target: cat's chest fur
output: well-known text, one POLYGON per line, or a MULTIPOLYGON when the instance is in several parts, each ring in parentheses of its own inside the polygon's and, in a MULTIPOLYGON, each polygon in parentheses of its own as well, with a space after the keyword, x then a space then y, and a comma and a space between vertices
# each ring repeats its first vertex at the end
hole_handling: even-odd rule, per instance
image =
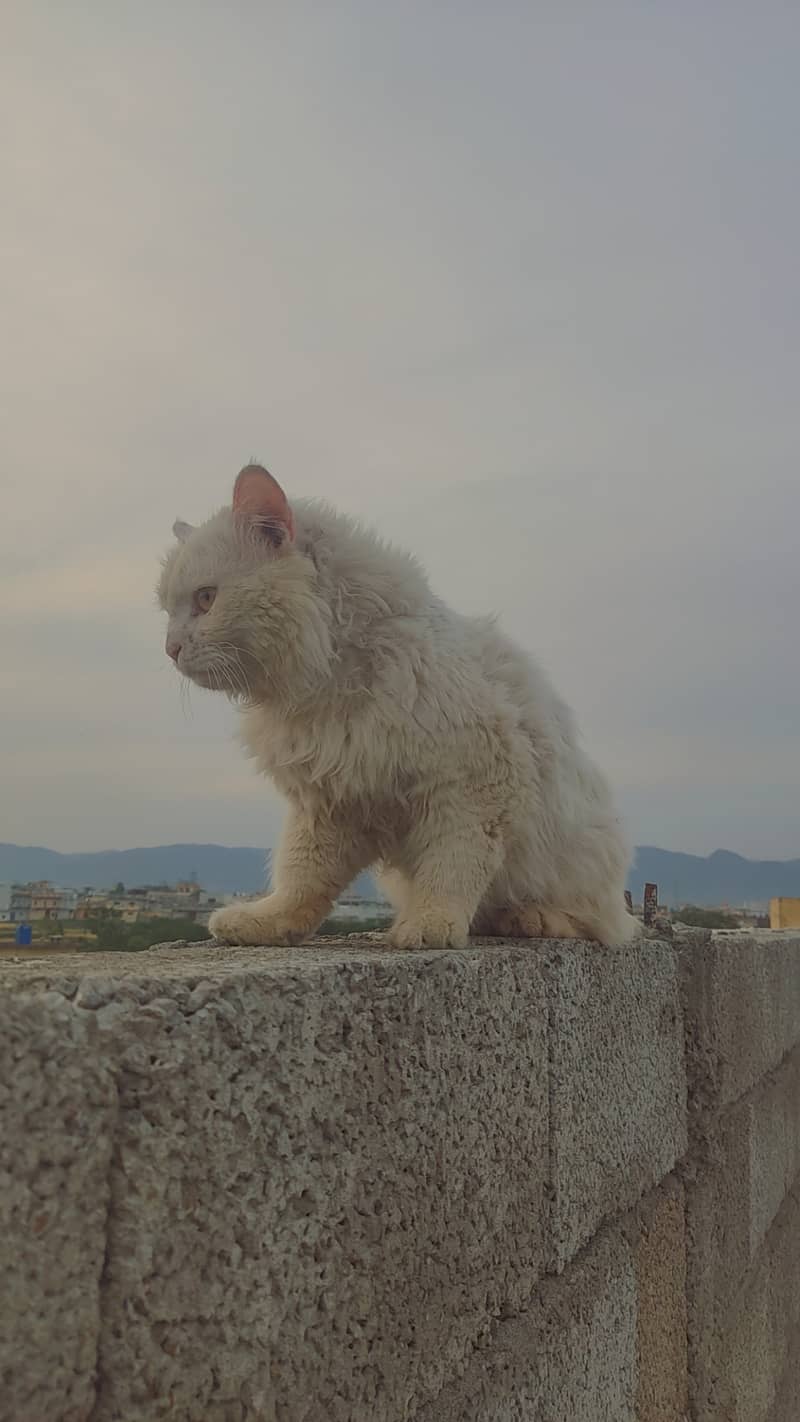
POLYGON ((397 752, 403 749, 399 744, 392 748, 384 737, 377 736, 371 717, 361 709, 360 714, 343 717, 332 713, 286 717, 269 707, 255 706, 242 713, 241 738, 246 749, 259 768, 291 802, 303 805, 353 806, 382 799, 390 784, 397 785, 397 752))

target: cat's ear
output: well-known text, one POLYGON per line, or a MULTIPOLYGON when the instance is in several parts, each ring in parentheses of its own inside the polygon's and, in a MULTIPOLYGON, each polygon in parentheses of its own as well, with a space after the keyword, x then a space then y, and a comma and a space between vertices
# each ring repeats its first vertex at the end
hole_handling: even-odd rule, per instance
POLYGON ((173 524, 172 532, 174 536, 179 542, 184 543, 194 531, 193 526, 179 519, 173 524))
POLYGON ((268 541, 278 544, 295 539, 295 524, 294 515, 284 492, 276 480, 261 465, 251 464, 241 470, 235 482, 233 497, 233 513, 246 518, 262 530, 268 541))

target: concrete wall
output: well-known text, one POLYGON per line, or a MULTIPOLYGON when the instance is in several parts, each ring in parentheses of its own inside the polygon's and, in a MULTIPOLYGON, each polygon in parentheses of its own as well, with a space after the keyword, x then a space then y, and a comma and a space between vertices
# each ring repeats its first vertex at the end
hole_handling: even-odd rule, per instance
POLYGON ((291 952, 178 945, 140 954, 0 965, 0 1156, 1 1422, 541 1422, 798 1422, 800 1335, 800 937, 697 934, 612 952, 581 944, 481 944, 461 953, 396 954, 361 938, 291 952))

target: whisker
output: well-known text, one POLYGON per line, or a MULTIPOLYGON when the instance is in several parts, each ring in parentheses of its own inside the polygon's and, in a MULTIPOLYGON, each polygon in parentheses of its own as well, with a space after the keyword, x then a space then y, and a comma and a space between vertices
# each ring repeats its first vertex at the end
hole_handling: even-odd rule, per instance
POLYGON ((245 667, 240 649, 231 643, 217 643, 215 649, 217 656, 217 665, 221 674, 225 677, 227 693, 235 698, 243 698, 252 697, 252 689, 245 667))
POLYGON ((191 687, 189 681, 183 676, 181 676, 179 686, 179 696, 182 714, 185 721, 188 722, 193 719, 193 707, 191 701, 191 687))

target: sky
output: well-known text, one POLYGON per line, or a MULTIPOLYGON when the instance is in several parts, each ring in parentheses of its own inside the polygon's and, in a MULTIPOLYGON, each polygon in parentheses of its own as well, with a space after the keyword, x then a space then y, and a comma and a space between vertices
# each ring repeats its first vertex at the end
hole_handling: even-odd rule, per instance
POLYGON ((175 516, 196 522, 227 501, 237 468, 257 455, 293 495, 323 495, 419 553, 437 590, 463 611, 497 611, 507 629, 541 660, 577 713, 586 746, 610 776, 633 840, 702 854, 721 846, 755 857, 800 857, 800 565, 799 85, 800 8, 789 3, 515 3, 277 3, 121 0, 112 5, 12 0, 5 8, 0 73, 0 311, 0 839, 72 851, 185 841, 272 845, 281 822, 281 801, 238 752, 235 710, 207 692, 181 697, 152 590, 175 516))

